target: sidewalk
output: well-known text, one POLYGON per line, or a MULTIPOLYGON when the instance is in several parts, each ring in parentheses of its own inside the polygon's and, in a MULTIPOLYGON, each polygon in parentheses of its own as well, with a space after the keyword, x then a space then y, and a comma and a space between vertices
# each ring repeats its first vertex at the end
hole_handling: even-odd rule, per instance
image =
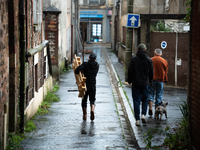
MULTIPOLYGON (((180 119, 182 115, 180 110, 178 106, 177 105, 182 103, 182 100, 186 101, 187 99, 187 91, 186 89, 178 88, 167 86, 164 87, 163 100, 163 102, 168 102, 167 110, 168 116, 167 120, 164 114, 161 121, 159 120, 155 120, 154 118, 150 118, 148 114, 148 110, 147 113, 146 118, 148 122, 147 125, 143 125, 142 122, 140 127, 135 126, 135 119, 132 112, 131 111, 130 106, 131 106, 133 110, 133 103, 131 90, 131 86, 123 84, 125 81, 125 77, 124 68, 122 64, 118 61, 118 59, 114 53, 110 52, 110 50, 107 50, 111 62, 113 66, 114 70, 118 76, 117 79, 119 76, 119 79, 123 85, 121 88, 119 84, 120 93, 123 99, 123 103, 125 104, 125 112, 126 110, 128 115, 127 118, 128 118, 134 133, 137 141, 140 148, 145 148, 146 144, 144 143, 145 137, 144 139, 144 134, 147 134, 147 132, 152 130, 153 129, 159 129, 163 130, 168 126, 171 128, 177 127, 177 123, 180 119), (126 95, 125 97, 125 95, 123 91, 125 91, 126 95), (126 96, 128 97, 128 102, 126 97, 126 96)), ((152 139, 152 146, 155 145, 160 145, 163 143, 165 136, 155 135, 152 139)), ((153 108, 153 113, 154 113, 154 109, 153 108)), ((152 107, 154 108, 155 106, 152 107)))

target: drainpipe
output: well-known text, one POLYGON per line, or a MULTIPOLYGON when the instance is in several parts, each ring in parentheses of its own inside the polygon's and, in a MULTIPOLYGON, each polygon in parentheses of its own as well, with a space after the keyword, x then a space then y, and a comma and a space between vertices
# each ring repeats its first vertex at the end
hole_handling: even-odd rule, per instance
POLYGON ((151 0, 149 0, 149 14, 151 14, 151 0))
POLYGON ((163 14, 165 14, 165 0, 163 0, 163 14))
POLYGON ((77 41, 78 36, 77 38, 78 32, 78 12, 77 3, 78 5, 77 0, 73 1, 75 2, 75 21, 76 35, 76 52, 75 52, 77 55, 78 51, 78 39, 77 41))
POLYGON ((19 27, 20 37, 19 41, 20 55, 20 89, 19 106, 20 122, 20 126, 19 124, 20 129, 20 133, 23 133, 24 131, 24 107, 25 91, 25 33, 24 35, 25 29, 24 30, 25 26, 24 27, 25 22, 24 17, 25 19, 24 8, 24 0, 20 0, 19 3, 19 27))
POLYGON ((25 0, 25 10, 26 24, 25 22, 26 26, 26 62, 28 62, 28 56, 27 58, 28 48, 28 41, 27 43, 28 39, 28 26, 27 28, 28 22, 28 16, 27 18, 28 14, 28 9, 27 0, 25 0))
POLYGON ((74 38, 73 33, 73 24, 74 26, 73 20, 74 22, 73 17, 73 6, 74 0, 71 0, 71 63, 73 60, 73 45, 74 41, 73 36, 74 38))
POLYGON ((178 44, 178 31, 176 31, 176 44, 175 57, 175 86, 177 86, 177 58, 178 44))

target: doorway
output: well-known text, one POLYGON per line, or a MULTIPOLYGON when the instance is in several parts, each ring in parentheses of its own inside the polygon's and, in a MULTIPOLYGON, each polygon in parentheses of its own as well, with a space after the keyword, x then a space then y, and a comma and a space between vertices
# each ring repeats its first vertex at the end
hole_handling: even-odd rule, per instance
POLYGON ((101 42, 102 40, 102 24, 98 23, 92 23, 92 28, 91 37, 91 41, 96 42, 101 42))

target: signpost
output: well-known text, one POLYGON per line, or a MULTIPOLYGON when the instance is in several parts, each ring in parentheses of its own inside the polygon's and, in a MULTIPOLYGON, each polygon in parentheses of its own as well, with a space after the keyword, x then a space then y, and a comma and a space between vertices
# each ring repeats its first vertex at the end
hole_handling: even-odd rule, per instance
POLYGON ((127 27, 138 28, 139 27, 140 15, 138 14, 127 14, 127 27))

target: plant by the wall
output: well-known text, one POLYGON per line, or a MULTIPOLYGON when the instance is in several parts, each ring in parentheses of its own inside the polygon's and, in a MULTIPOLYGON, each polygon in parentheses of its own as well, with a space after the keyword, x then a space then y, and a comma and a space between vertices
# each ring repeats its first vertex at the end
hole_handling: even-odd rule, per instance
POLYGON ((36 127, 32 120, 29 120, 26 125, 25 129, 23 130, 26 132, 31 132, 36 129, 36 127))
POLYGON ((158 23, 151 26, 151 31, 159 31, 168 32, 172 32, 173 31, 169 26, 169 25, 160 20, 158 23))
POLYGON ((186 5, 187 7, 188 5, 187 12, 187 13, 184 19, 183 20, 187 22, 190 22, 190 18, 191 10, 191 0, 187 0, 186 5))
POLYGON ((164 146, 168 148, 169 149, 180 150, 184 149, 188 149, 189 147, 189 139, 188 118, 188 107, 187 102, 183 101, 183 103, 177 106, 179 107, 181 111, 183 116, 180 121, 179 124, 178 128, 172 130, 169 126, 164 129, 166 130, 158 130, 157 128, 149 130, 144 136, 146 137, 144 141, 147 145, 146 144, 146 149, 159 149, 159 147, 164 146), (161 145, 156 146, 152 146, 152 139, 155 134, 158 134, 166 137, 163 144, 161 145))
POLYGON ((26 138, 27 138, 24 133, 22 134, 21 134, 18 132, 14 133, 8 133, 8 140, 6 148, 6 150, 14 150, 22 148, 21 147, 21 142, 26 138))

